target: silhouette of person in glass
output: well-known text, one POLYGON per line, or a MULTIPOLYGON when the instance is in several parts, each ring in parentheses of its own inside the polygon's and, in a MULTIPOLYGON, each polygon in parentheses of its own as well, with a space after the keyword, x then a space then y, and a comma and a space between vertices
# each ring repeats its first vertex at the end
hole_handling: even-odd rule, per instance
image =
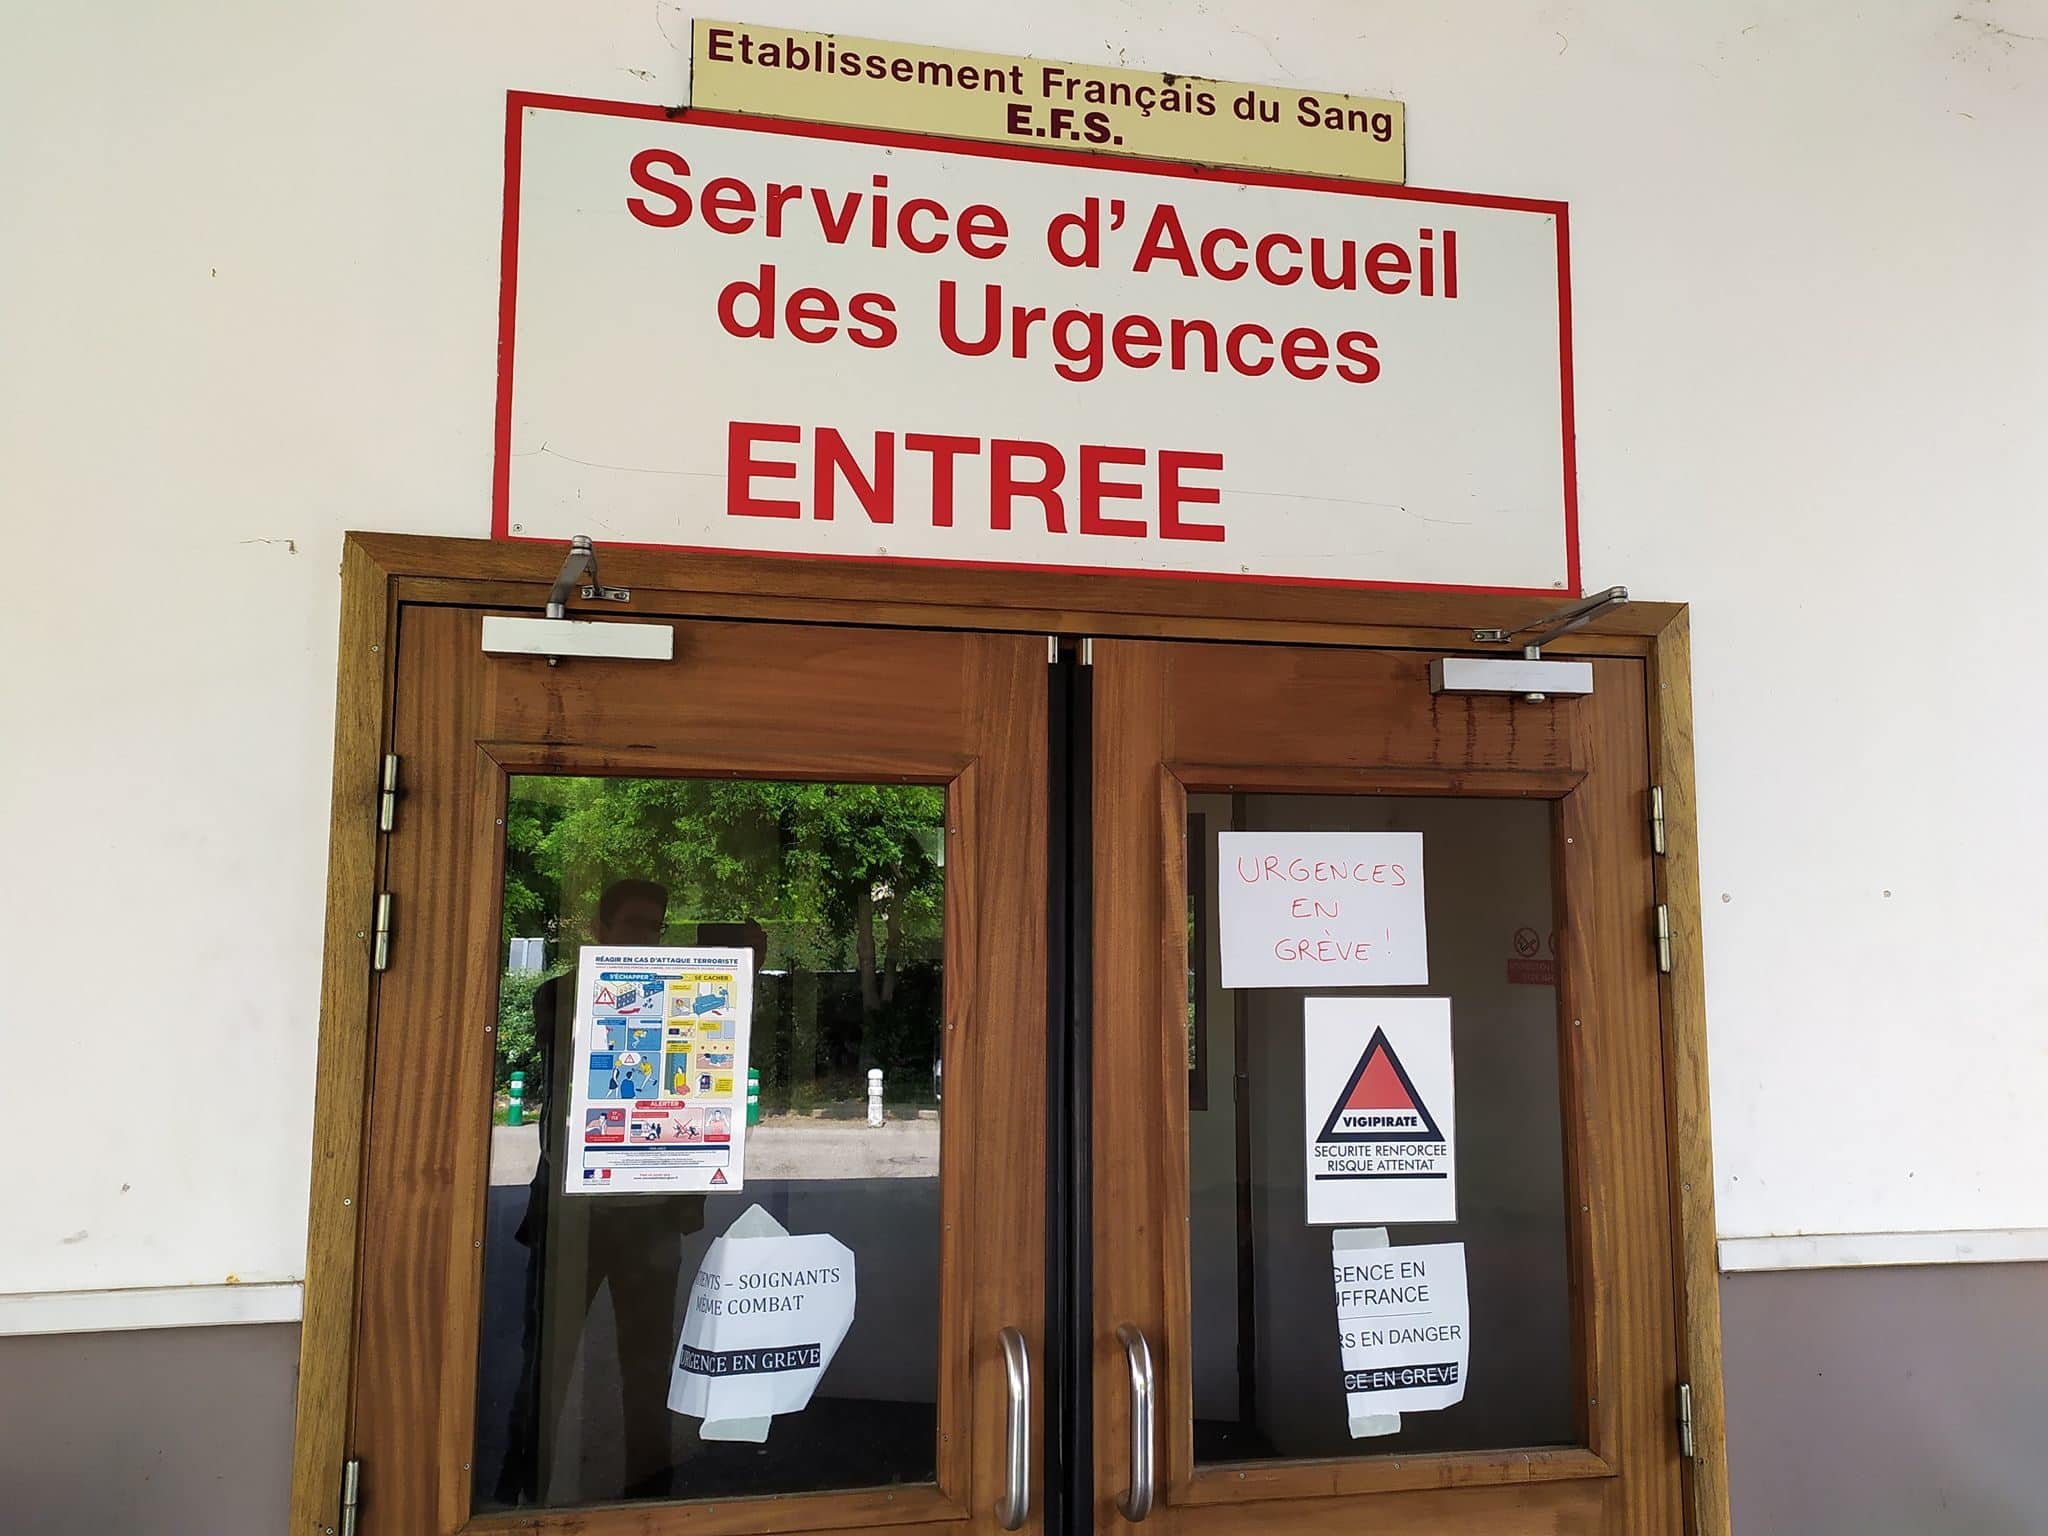
MULTIPOLYGON (((671 1493, 675 1460, 674 1421, 666 1401, 676 1340, 683 1238, 704 1227, 706 1195, 698 1192, 614 1194, 567 1200, 558 1189, 574 1151, 562 1144, 574 1070, 573 1034, 577 978, 574 970, 543 982, 533 996, 535 1042, 548 1102, 540 1122, 540 1158, 517 1239, 529 1248, 520 1386, 514 1400, 507 1458, 496 1489, 499 1504, 535 1504, 551 1480, 541 1459, 569 1416, 582 1410, 567 1394, 573 1367, 581 1352, 586 1403, 610 1368, 615 1368, 621 1413, 623 1472, 617 1488, 585 1487, 579 1475, 563 1490, 548 1489, 548 1503, 663 1497, 671 1493), (614 1333, 613 1359, 580 1347, 599 1288, 609 1291, 614 1333)), ((660 944, 665 929, 668 891, 652 880, 623 878, 606 887, 599 900, 593 943, 617 947, 660 944)), ((699 924, 698 943, 752 948, 756 972, 765 958, 766 932, 751 923, 699 924)), ((660 1091, 651 1070, 644 1097, 660 1091)))

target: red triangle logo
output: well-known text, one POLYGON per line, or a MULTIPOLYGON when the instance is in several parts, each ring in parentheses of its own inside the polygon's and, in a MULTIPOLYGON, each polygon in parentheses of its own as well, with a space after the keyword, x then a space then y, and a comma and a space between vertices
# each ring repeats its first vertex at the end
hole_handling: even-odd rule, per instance
POLYGON ((1358 1076, 1350 1092, 1342 1101, 1345 1110, 1379 1110, 1414 1111, 1419 1107, 1415 1095, 1395 1068, 1392 1052, 1390 1048, 1377 1051, 1368 1050, 1363 1070, 1358 1076))
POLYGON ((1443 1135, 1381 1028, 1376 1028, 1334 1104, 1317 1140, 1343 1142, 1389 1142, 1444 1141, 1443 1135), (1378 1124, 1345 1123, 1364 1116, 1383 1122, 1378 1124))
POLYGON ((723 1169, 715 1169, 709 1182, 714 1186, 725 1186, 728 1182, 723 1169))

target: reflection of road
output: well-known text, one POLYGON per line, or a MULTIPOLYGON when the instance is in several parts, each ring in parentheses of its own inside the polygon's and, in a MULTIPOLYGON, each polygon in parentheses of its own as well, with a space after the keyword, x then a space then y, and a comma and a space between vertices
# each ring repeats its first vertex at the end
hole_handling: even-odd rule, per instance
POLYGON ((520 1126, 493 1126, 490 1159, 490 1182, 492 1186, 530 1183, 537 1168, 539 1152, 539 1124, 531 1122, 520 1126))
MULTIPOLYGON (((799 1116, 770 1117, 746 1133, 745 1164, 747 1180, 838 1180, 935 1178, 939 1172, 940 1121, 929 1111, 918 1119, 892 1120, 877 1129, 857 1120, 830 1120, 799 1116)), ((538 1157, 538 1126, 530 1124, 517 1127, 501 1126, 493 1128, 490 1175, 492 1185, 526 1184, 532 1178, 538 1157)))
POLYGON ((792 1116, 769 1118, 747 1132, 745 1156, 747 1179, 835 1180, 936 1177, 939 1171, 940 1121, 933 1117, 890 1121, 881 1127, 869 1127, 862 1121, 838 1121, 792 1116))

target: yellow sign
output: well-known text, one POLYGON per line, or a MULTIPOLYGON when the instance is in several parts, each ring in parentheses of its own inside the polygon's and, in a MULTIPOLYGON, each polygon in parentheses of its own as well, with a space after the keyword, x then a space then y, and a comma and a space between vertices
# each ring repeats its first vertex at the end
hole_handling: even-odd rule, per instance
POLYGON ((693 22, 693 106, 701 109, 958 137, 1000 143, 1397 183, 1405 181, 1405 113, 1397 101, 952 50, 701 19, 693 22))

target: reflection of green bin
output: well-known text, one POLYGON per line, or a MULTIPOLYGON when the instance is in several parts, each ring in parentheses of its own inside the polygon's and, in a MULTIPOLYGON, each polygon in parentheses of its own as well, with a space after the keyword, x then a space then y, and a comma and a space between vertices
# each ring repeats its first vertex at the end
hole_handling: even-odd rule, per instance
POLYGON ((525 1076, 523 1070, 511 1073, 508 1096, 507 1124, 515 1127, 523 1124, 524 1106, 525 1076))
POLYGON ((758 1126, 761 1116, 760 1101, 760 1075, 758 1069, 750 1067, 747 1074, 747 1088, 745 1122, 748 1127, 758 1126))

